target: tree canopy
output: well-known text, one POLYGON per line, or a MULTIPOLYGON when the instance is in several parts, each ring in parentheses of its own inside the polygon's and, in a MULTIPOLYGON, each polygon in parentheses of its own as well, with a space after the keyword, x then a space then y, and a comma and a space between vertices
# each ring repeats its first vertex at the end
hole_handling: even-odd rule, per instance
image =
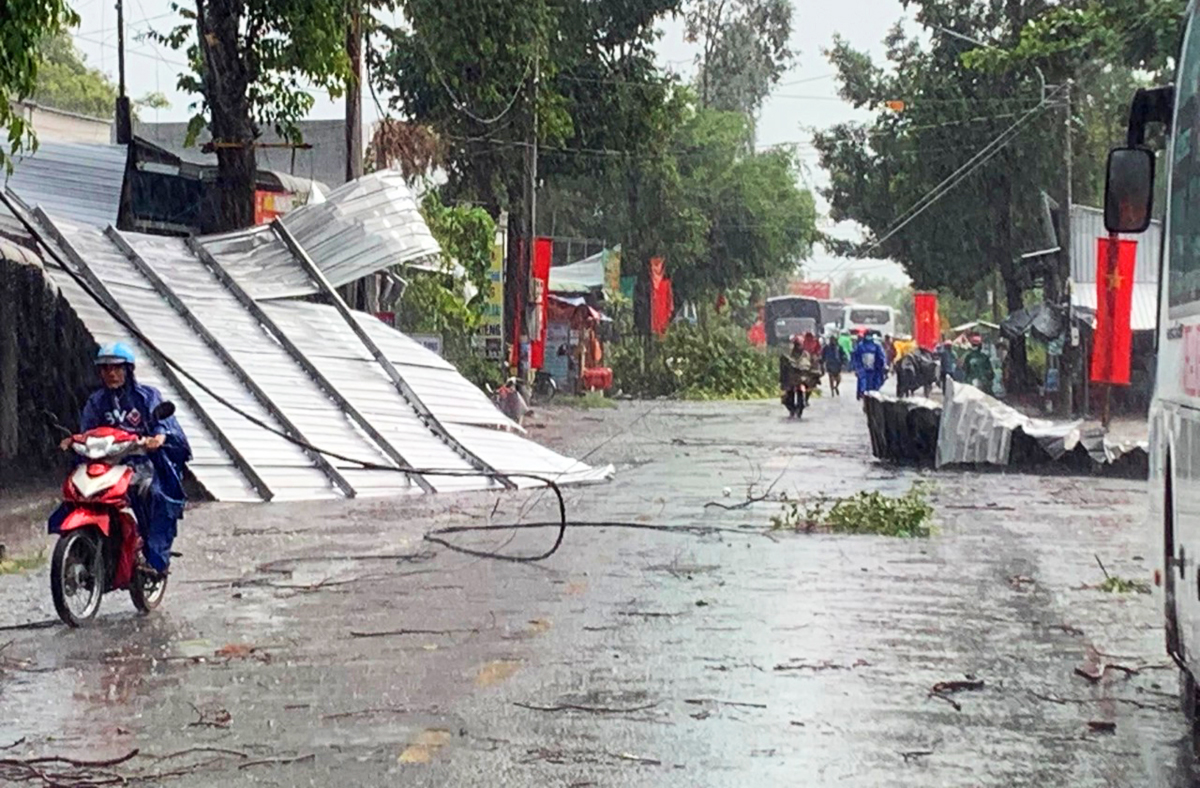
MULTIPOLYGON (((3 22, 3 33, 0 37, 0 96, 20 101, 32 95, 37 87, 40 62, 39 46, 44 39, 78 24, 78 17, 64 0, 0 0, 0 18, 3 22)), ((0 146, 0 161, 6 168, 11 169, 10 155, 16 153, 29 144, 36 144, 24 119, 10 100, 0 100, 0 130, 6 132, 7 146, 0 146)))
MULTIPOLYGON (((798 173, 791 155, 781 151, 755 152, 747 148, 754 106, 725 112, 707 107, 695 92, 656 68, 653 49, 658 19, 684 10, 679 0, 570 0, 550 5, 504 0, 482 5, 469 1, 404 0, 399 4, 409 25, 379 30, 386 44, 372 62, 372 76, 394 110, 409 122, 430 127, 438 138, 448 197, 512 212, 514 235, 524 234, 518 220, 525 198, 527 140, 532 136, 535 92, 539 164, 539 233, 592 238, 622 244, 625 272, 640 274, 650 256, 666 257, 678 298, 699 298, 739 284, 746 278, 793 269, 808 252, 815 232, 815 210, 811 196, 797 185, 798 173)), ((738 3, 738 8, 769 7, 771 3, 738 3)))
POLYGON ((218 161, 218 179, 222 183, 220 229, 236 229, 253 224, 253 198, 256 169, 255 143, 263 126, 271 126, 284 140, 302 141, 296 123, 307 115, 315 100, 306 83, 340 96, 350 76, 345 46, 349 14, 346 6, 339 3, 314 3, 303 0, 194 0, 194 4, 173 3, 171 8, 188 21, 167 32, 151 34, 154 39, 186 53, 192 71, 179 75, 178 89, 200 96, 189 130, 188 144, 207 126, 218 161))

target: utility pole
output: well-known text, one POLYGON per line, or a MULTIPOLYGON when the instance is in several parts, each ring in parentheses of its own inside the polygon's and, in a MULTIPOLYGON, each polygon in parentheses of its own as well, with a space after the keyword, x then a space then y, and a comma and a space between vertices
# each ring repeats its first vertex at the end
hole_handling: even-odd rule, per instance
POLYGON ((1071 344, 1073 321, 1071 270, 1072 245, 1073 164, 1071 80, 1067 79, 1063 85, 1064 97, 1064 189, 1065 201, 1060 242, 1063 248, 1060 255, 1059 296, 1065 303, 1067 322, 1059 368, 1059 386, 1060 412, 1067 417, 1073 416, 1074 372, 1079 353, 1071 344))
POLYGON ((530 372, 529 366, 532 337, 531 327, 536 324, 530 317, 536 307, 536 282, 532 274, 535 255, 537 216, 538 142, 538 125, 537 108, 540 68, 540 53, 535 51, 531 79, 529 87, 531 120, 529 137, 526 149, 526 163, 527 177, 525 207, 526 212, 525 253, 520 263, 524 268, 524 275, 519 278, 524 284, 524 292, 518 293, 518 299, 523 300, 520 317, 517 379, 522 386, 529 384, 530 372))
MULTIPOLYGON (((347 182, 363 176, 362 125, 362 87, 361 83, 362 67, 362 0, 349 0, 349 20, 346 33, 346 51, 350 64, 350 77, 346 88, 344 133, 346 150, 345 173, 347 182)), ((378 311, 378 281, 374 273, 361 281, 345 285, 341 294, 352 308, 373 312, 378 311)))
POLYGON ((126 145, 132 143, 132 121, 130 104, 126 91, 125 46, 124 31, 123 0, 116 0, 118 47, 118 95, 116 101, 115 116, 116 143, 126 145))

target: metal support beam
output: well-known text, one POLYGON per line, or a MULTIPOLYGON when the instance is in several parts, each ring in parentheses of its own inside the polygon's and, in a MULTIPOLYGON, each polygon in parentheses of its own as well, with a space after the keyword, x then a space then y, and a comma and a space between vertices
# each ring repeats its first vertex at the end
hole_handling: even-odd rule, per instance
POLYGON ((343 319, 384 370, 400 395, 413 409, 428 429, 465 460, 480 471, 491 474, 508 489, 515 489, 516 485, 512 480, 502 475, 452 437, 441 423, 416 394, 379 347, 370 337, 321 270, 282 222, 277 219, 271 223, 271 227, 288 248, 323 294, 328 297, 343 319))
MULTIPOLYGON (((266 335, 286 350, 294 360, 338 407, 352 419, 379 447, 385 454, 402 467, 412 467, 409 463, 388 439, 359 411, 355 408, 327 377, 322 374, 312 362, 262 308, 220 264, 206 248, 193 237, 186 239, 189 248, 223 286, 230 292, 258 323, 266 335)), ((408 477, 427 493, 437 492, 434 488, 421 474, 407 473, 408 477)))
MULTIPOLYGON (((53 257, 57 258, 55 251, 44 235, 48 235, 66 255, 104 307, 117 315, 128 324, 136 327, 136 323, 120 305, 75 249, 70 244, 40 207, 32 213, 45 232, 39 231, 28 216, 22 217, 15 208, 18 204, 26 215, 29 209, 6 190, 4 201, 11 211, 21 220, 53 257)), ((181 378, 169 364, 159 361, 159 368, 163 376, 179 394, 229 457, 237 469, 241 472, 264 501, 272 500, 274 493, 251 464, 234 445, 212 417, 200 404, 183 382, 181 378)), ((55 259, 59 264, 66 268, 65 262, 55 259)))
MULTIPOLYGON (((188 326, 250 392, 259 403, 284 429, 291 438, 301 443, 308 443, 302 432, 286 415, 283 411, 235 359, 169 286, 133 248, 118 230, 110 225, 104 233, 155 290, 184 320, 188 326)), ((323 455, 302 444, 301 449, 317 467, 349 498, 356 497, 356 491, 342 475, 323 455)))

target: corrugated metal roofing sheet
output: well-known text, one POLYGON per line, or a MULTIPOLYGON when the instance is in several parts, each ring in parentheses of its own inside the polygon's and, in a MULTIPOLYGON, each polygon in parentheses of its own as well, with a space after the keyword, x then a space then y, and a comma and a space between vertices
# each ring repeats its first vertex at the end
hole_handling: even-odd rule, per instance
POLYGON ((36 152, 19 156, 6 185, 31 207, 41 207, 52 216, 74 222, 99 227, 117 223, 128 152, 126 146, 47 142, 39 144, 36 152))
MULTIPOLYGON (((289 421, 313 444, 352 458, 394 466, 383 446, 392 445, 410 465, 463 475, 425 474, 437 491, 498 488, 497 480, 473 474, 480 460, 502 473, 528 472, 571 484, 606 478, 612 469, 595 469, 532 443, 450 364, 368 314, 356 313, 355 318, 392 364, 413 394, 402 394, 333 307, 307 302, 270 300, 257 305, 233 292, 183 240, 101 230, 49 218, 42 231, 72 260, 73 252, 142 331, 230 403, 282 431, 289 421), (416 395, 445 430, 441 438, 407 398, 416 395), (364 423, 351 423, 347 413, 360 413, 364 423), (312 375, 326 378, 324 389, 312 375), (275 338, 284 335, 293 347, 275 338)), ((247 475, 256 475, 276 501, 338 497, 344 493, 330 481, 339 476, 357 494, 378 495, 420 491, 405 475, 337 461, 338 471, 323 465, 294 444, 251 423, 186 380, 177 391, 166 373, 142 350, 139 376, 177 404, 179 417, 193 444, 195 477, 219 500, 262 500, 247 475), (207 413, 212 430, 201 416, 207 413)), ((127 333, 64 272, 50 269, 51 276, 98 341, 125 340, 127 333)), ((521 487, 539 483, 532 480, 513 479, 521 487)))
MULTIPOLYGON (((299 207, 281 219, 335 287, 359 279, 368 274, 402 264, 438 269, 441 249, 429 231, 411 193, 399 173, 387 169, 345 184, 331 192, 324 203, 299 207)), ((204 246, 255 299, 295 297, 315 293, 318 289, 268 226, 203 238, 204 246)))
MULTIPOLYGON (((1104 227, 1103 210, 1086 206, 1074 205, 1072 209, 1071 258, 1072 279, 1077 283, 1095 282, 1097 269, 1097 241, 1110 235, 1104 227)), ((1134 280, 1140 283, 1157 283, 1162 239, 1162 222, 1155 219, 1145 233, 1137 235, 1122 235, 1123 240, 1137 240, 1137 250, 1134 280)))
MULTIPOLYGON (((1134 282, 1131 315, 1131 328, 1135 331, 1144 331, 1153 330, 1157 327, 1158 287, 1156 283, 1134 282)), ((1098 296, 1095 282, 1076 285, 1072 293, 1072 301, 1075 306, 1096 310, 1098 296)))

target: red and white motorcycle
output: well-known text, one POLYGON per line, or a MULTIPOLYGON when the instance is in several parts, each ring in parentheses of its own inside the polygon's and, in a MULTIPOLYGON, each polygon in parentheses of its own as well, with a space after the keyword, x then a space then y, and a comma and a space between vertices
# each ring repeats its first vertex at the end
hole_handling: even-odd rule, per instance
MULTIPOLYGON (((60 507, 61 521, 55 526, 56 517, 51 518, 50 531, 59 535, 51 563, 51 591, 56 610, 64 622, 71 626, 79 626, 90 621, 98 612, 102 595, 110 591, 127 589, 136 608, 146 614, 159 605, 165 593, 166 577, 151 577, 140 571, 136 557, 142 545, 136 516, 130 502, 134 468, 121 460, 145 453, 145 439, 134 433, 110 427, 99 427, 70 437, 67 447, 85 460, 76 466, 62 485, 64 505, 60 507)), ((153 414, 156 420, 168 419, 174 412, 174 404, 167 402, 159 405, 153 414)))

